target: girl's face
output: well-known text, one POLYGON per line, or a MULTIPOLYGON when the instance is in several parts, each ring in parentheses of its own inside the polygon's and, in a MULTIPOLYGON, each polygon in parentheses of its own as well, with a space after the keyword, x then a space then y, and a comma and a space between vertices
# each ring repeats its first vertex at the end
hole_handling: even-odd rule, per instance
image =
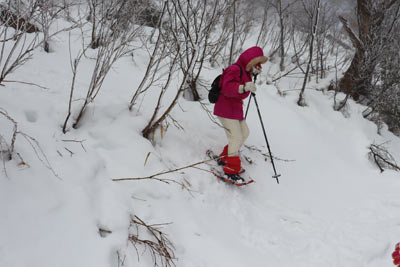
POLYGON ((261 73, 262 69, 261 64, 257 64, 257 65, 252 67, 252 73, 253 75, 257 75, 261 73))

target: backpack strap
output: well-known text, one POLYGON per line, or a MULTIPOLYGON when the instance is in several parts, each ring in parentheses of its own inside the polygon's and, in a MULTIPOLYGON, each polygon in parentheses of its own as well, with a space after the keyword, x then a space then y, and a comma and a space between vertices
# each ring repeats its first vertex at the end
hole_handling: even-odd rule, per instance
MULTIPOLYGON (((240 73, 240 84, 242 81, 243 71, 241 66, 239 64, 235 63, 232 65, 235 65, 239 67, 240 73)), ((225 69, 223 69, 222 74, 224 73, 225 69)))
POLYGON ((243 73, 242 67, 238 64, 235 63, 234 65, 237 65, 239 67, 240 71, 240 83, 242 81, 242 77, 243 73))

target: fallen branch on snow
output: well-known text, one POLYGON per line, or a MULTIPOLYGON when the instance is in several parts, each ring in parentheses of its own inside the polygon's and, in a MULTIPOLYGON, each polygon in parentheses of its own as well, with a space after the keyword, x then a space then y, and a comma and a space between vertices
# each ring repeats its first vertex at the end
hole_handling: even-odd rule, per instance
MULTIPOLYGON (((212 159, 202 161, 198 162, 182 167, 171 170, 166 171, 151 175, 146 177, 126 178, 120 178, 112 179, 112 181, 130 181, 149 180, 154 180, 165 183, 169 184, 170 182, 178 184, 184 187, 183 183, 177 181, 172 179, 155 178, 157 177, 166 174, 180 171, 185 169, 192 168, 198 168, 195 166, 209 162, 214 160, 212 159)), ((207 170, 201 169, 202 170, 206 171, 207 170)))
MULTIPOLYGON (((252 145, 252 146, 245 145, 244 147, 251 151, 255 151, 260 153, 263 157, 264 155, 264 160, 267 161, 270 156, 270 155, 264 152, 260 149, 252 145)), ((273 156, 273 159, 276 160, 286 162, 293 162, 297 160, 284 159, 280 158, 273 156)))
POLYGON ((159 230, 158 226, 168 225, 164 224, 151 225, 147 224, 141 219, 135 215, 131 220, 130 230, 133 226, 135 230, 133 234, 131 229, 128 239, 135 249, 139 259, 139 252, 136 244, 145 245, 145 250, 149 250, 153 259, 154 265, 155 267, 160 266, 170 267, 175 266, 174 259, 175 261, 174 247, 171 241, 167 238, 166 234, 159 230), (144 228, 150 236, 150 239, 143 239, 139 236, 141 228, 144 228), (158 264, 161 263, 161 265, 158 264))
POLYGON ((394 158, 387 150, 384 146, 384 144, 379 145, 371 144, 369 147, 370 152, 368 154, 370 160, 374 160, 375 164, 377 165, 381 172, 381 173, 386 169, 390 169, 398 171, 400 171, 400 167, 397 164, 394 158))

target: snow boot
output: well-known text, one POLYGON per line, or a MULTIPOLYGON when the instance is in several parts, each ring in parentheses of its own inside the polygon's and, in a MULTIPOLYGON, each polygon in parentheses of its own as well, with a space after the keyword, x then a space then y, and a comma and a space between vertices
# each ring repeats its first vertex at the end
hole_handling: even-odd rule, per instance
POLYGON ((225 166, 227 160, 228 152, 228 145, 226 145, 223 150, 221 154, 220 154, 218 159, 217 160, 218 165, 223 166, 225 166))
POLYGON ((231 175, 233 177, 232 175, 238 175, 241 169, 241 161, 239 156, 234 156, 232 157, 226 157, 226 163, 223 168, 224 172, 227 176, 231 175))
MULTIPOLYGON (((228 152, 228 145, 226 145, 223 150, 221 154, 220 154, 218 159, 217 160, 218 165, 223 166, 225 166, 227 162, 228 152)), ((244 173, 245 171, 242 167, 239 172, 239 174, 244 173)))

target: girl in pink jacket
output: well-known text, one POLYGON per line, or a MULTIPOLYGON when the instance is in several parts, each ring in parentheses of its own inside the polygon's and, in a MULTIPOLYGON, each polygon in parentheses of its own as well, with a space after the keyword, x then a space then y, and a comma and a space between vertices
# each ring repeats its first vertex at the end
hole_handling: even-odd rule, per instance
POLYGON ((252 75, 257 75, 261 70, 261 64, 265 63, 267 59, 264 55, 260 47, 255 46, 248 49, 241 54, 237 62, 230 66, 224 71, 219 84, 221 89, 220 94, 214 108, 214 114, 218 117, 222 124, 227 135, 228 143, 224 148, 222 152, 219 156, 224 167, 225 174, 231 179, 235 181, 241 179, 239 175, 241 168, 241 161, 239 155, 240 148, 249 135, 249 130, 243 115, 243 100, 249 96, 250 92, 255 93, 256 87, 252 80, 252 75))

